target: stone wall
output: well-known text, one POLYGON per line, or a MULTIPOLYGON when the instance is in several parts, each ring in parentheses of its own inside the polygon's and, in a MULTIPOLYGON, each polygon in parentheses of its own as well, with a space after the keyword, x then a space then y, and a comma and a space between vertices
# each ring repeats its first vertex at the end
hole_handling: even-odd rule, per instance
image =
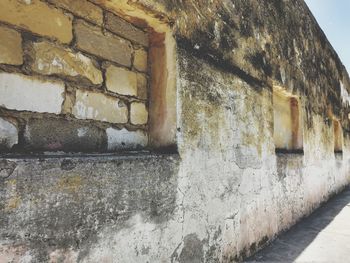
POLYGON ((3 124, 0 129, 0 150, 10 152, 37 151, 66 151, 89 152, 114 151, 125 149, 145 148, 148 143, 148 54, 149 37, 145 29, 139 28, 94 4, 87 1, 42 1, 38 0, 26 1, 5 0, 0 2, 0 117, 3 124))
MULTIPOLYGON (((92 0, 100 7, 115 13, 142 28, 149 28, 151 33, 149 54, 159 59, 155 68, 166 68, 166 75, 152 74, 150 90, 158 96, 149 98, 150 126, 158 120, 160 124, 172 123, 178 149, 176 155, 137 153, 133 155, 74 155, 56 156, 44 155, 2 156, 0 163, 0 261, 59 262, 234 262, 243 260, 314 210, 350 183, 350 138, 349 134, 350 92, 349 77, 343 65, 302 0, 245 0, 207 0, 185 1, 157 0, 92 0), (298 151, 276 151, 274 107, 274 91, 276 87, 298 100, 298 133, 293 132, 293 122, 287 125, 292 129, 291 140, 296 137, 298 151), (176 98, 176 110, 160 112, 176 98), (158 89, 165 83, 174 83, 176 90, 158 89), (334 121, 339 122, 339 128, 334 128, 334 121), (175 63, 171 67, 165 61, 175 63)), ((16 143, 16 127, 9 119, 0 123, 9 135, 5 141, 8 146, 16 143)), ((168 131, 165 125, 151 130, 153 134, 168 131)), ((43 126, 40 117, 33 125, 39 131, 43 126)), ((35 85, 35 88, 44 89, 46 85, 35 85)), ((40 145, 40 135, 34 145, 40 145)), ((58 82, 53 88, 61 89, 58 82)), ((27 100, 20 103, 27 106, 27 100)))

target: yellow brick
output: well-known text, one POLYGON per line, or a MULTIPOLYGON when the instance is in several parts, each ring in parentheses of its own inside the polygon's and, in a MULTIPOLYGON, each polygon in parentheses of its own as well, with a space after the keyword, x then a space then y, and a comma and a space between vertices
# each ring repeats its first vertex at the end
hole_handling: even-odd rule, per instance
POLYGON ((130 42, 124 39, 112 34, 102 32, 101 27, 92 26, 86 23, 82 20, 78 20, 75 24, 75 33, 77 45, 77 48, 81 50, 97 56, 107 60, 109 60, 125 66, 130 67, 131 65, 131 61, 132 47, 130 42))
POLYGON ((93 84, 101 84, 103 80, 102 74, 100 70, 94 66, 93 61, 79 52, 77 53, 69 49, 65 48, 43 41, 43 42, 34 43, 33 48, 35 55, 34 61, 31 67, 35 71, 42 74, 49 75, 60 75, 73 77, 79 80, 83 78, 89 80, 93 84))
POLYGON ((135 66, 136 70, 143 72, 147 72, 148 61, 147 60, 147 52, 142 49, 139 49, 135 51, 134 64, 134 68, 135 66))
POLYGON ((147 81, 146 75, 145 75, 141 73, 137 73, 137 96, 138 98, 146 100, 148 96, 147 91, 148 84, 147 81))
POLYGON ((132 102, 130 108, 130 119, 132 124, 138 125, 142 125, 147 124, 148 120, 148 112, 145 104, 140 102, 132 102))
POLYGON ((114 66, 109 66, 106 71, 106 85, 108 90, 112 92, 117 93, 122 95, 135 96, 137 95, 137 77, 136 73, 133 72, 125 69, 116 67, 114 66))
POLYGON ((22 40, 21 36, 17 31, 3 27, 0 27, 0 63, 7 64, 16 65, 20 65, 23 63, 23 59, 22 40))
POLYGON ((86 0, 49 0, 49 1, 57 6, 65 9, 73 13, 78 16, 79 16, 99 25, 102 25, 103 21, 103 13, 102 9, 95 5, 96 4, 91 3, 86 0))
POLYGON ((148 47, 149 43, 149 39, 147 33, 139 29, 130 23, 113 14, 107 11, 106 16, 106 20, 105 24, 106 28, 114 33, 119 35, 124 38, 131 40, 131 41, 144 46, 148 47))
POLYGON ((71 19, 60 11, 47 5, 39 0, 23 1, 25 0, 0 0, 0 21, 6 22, 37 34, 54 38, 64 43, 69 43, 72 39, 72 23, 71 19))

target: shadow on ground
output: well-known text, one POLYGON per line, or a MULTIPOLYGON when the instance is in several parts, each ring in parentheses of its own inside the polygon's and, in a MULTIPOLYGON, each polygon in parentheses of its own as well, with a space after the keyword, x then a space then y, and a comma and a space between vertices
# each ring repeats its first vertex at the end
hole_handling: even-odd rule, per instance
POLYGON ((332 198, 310 216, 297 224, 288 231, 280 235, 276 240, 247 260, 245 262, 327 262, 349 262, 350 258, 350 188, 346 188, 342 193, 332 198))

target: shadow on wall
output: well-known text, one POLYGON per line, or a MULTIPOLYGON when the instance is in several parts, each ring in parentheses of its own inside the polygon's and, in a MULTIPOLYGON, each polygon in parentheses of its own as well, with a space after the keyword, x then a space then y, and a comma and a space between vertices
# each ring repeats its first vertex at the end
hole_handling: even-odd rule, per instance
POLYGON ((302 253, 313 243, 316 238, 334 219, 342 210, 342 209, 350 204, 350 190, 348 187, 347 190, 340 195, 333 198, 319 209, 315 211, 312 215, 293 227, 291 229, 280 236, 271 244, 244 262, 295 262, 302 253))

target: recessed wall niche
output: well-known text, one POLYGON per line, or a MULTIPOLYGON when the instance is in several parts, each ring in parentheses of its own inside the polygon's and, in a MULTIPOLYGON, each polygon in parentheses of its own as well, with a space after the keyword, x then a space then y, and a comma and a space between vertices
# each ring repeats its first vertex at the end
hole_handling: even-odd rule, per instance
POLYGON ((274 139, 275 146, 276 152, 303 152, 303 133, 301 108, 300 103, 300 98, 288 92, 284 89, 280 87, 276 86, 273 89, 273 95, 274 139))

